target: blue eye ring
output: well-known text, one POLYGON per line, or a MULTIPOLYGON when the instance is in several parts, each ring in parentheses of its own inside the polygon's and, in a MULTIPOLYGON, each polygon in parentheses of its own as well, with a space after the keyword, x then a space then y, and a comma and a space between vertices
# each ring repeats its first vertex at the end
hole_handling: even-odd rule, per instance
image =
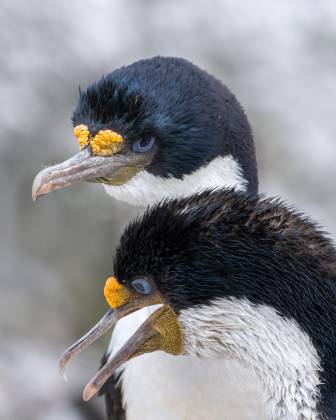
POLYGON ((149 295, 152 291, 152 286, 149 281, 143 278, 137 278, 131 282, 131 284, 134 290, 138 293, 144 295, 149 295))
POLYGON ((133 147, 132 148, 134 153, 144 153, 149 151, 154 145, 156 141, 155 137, 151 136, 150 136, 137 140, 137 141, 133 143, 133 147))

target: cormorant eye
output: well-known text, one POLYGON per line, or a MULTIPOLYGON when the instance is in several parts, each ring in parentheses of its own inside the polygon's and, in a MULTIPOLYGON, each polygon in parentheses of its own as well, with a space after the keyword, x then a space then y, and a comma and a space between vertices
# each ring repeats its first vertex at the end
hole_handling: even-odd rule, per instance
POLYGON ((146 295, 150 294, 152 291, 152 287, 150 283, 145 279, 141 278, 140 278, 133 280, 131 283, 132 286, 135 291, 141 294, 146 295))
POLYGON ((153 137, 145 137, 145 138, 138 140, 133 144, 133 152, 140 153, 144 153, 148 151, 152 148, 155 143, 155 138, 153 137))

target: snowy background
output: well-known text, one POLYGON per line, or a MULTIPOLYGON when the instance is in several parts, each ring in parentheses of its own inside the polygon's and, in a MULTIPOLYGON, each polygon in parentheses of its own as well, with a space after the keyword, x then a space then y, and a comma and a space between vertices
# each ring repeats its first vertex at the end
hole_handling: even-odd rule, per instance
POLYGON ((105 73, 138 59, 159 54, 185 57, 222 79, 234 92, 245 108, 254 131, 260 175, 260 190, 275 195, 280 195, 316 219, 336 238, 336 2, 332 0, 286 0, 280 1, 206 0, 66 0, 42 1, 0 0, 0 189, 0 239, 1 300, 0 309, 0 420, 99 420, 104 407, 101 398, 86 404, 80 402, 82 388, 95 371, 106 344, 107 337, 73 363, 68 371, 70 382, 64 383, 57 370, 57 360, 62 351, 92 325, 106 310, 102 292, 105 278, 111 274, 113 250, 124 225, 136 210, 107 198, 101 186, 85 184, 55 192, 33 204, 31 200, 31 185, 35 174, 45 165, 56 163, 77 152, 77 144, 72 134, 70 117, 78 97, 78 84, 84 87, 105 73))

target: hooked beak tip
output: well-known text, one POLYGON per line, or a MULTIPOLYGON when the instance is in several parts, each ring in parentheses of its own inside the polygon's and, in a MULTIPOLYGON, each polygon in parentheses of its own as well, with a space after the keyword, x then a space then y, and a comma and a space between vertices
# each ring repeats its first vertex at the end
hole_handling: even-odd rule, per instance
POLYGON ((40 195, 39 189, 37 189, 33 184, 32 193, 32 201, 35 203, 41 194, 40 195))
POLYGON ((84 389, 83 394, 83 399, 86 403, 88 401, 98 392, 98 388, 96 386, 92 384, 88 384, 84 389))
POLYGON ((40 172, 35 178, 33 182, 32 189, 32 198, 33 202, 36 202, 38 197, 39 197, 40 178, 40 172))
POLYGON ((65 369, 68 359, 65 355, 65 352, 64 352, 61 357, 59 361, 59 374, 64 377, 65 375, 65 369))
POLYGON ((51 191, 51 187, 50 182, 46 182, 45 175, 45 171, 47 170, 41 170, 36 176, 33 182, 32 189, 32 198, 33 202, 36 202, 38 198, 39 197, 46 194, 51 191))

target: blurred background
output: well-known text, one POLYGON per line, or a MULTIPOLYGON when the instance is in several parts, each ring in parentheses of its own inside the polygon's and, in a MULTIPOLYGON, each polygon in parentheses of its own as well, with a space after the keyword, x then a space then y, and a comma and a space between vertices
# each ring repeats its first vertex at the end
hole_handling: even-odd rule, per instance
POLYGON ((137 210, 107 198, 101 186, 84 184, 55 192, 33 204, 31 198, 31 187, 34 176, 43 166, 58 162, 77 152, 77 143, 73 137, 70 117, 78 97, 78 85, 85 87, 103 74, 138 59, 159 54, 185 57, 214 74, 228 85, 244 106, 254 131, 260 175, 260 190, 287 199, 319 221, 336 238, 336 2, 332 0, 235 1, 171 0, 82 0, 26 1, 0 0, 0 131, 1 234, 0 251, 1 286, 0 323, 0 419, 41 420, 98 420, 103 412, 103 402, 101 398, 85 404, 80 402, 83 386, 96 370, 108 337, 80 356, 68 369, 69 383, 65 383, 58 373, 57 362, 61 352, 91 326, 106 310, 102 292, 105 278, 111 274, 113 251, 125 223, 137 210))

